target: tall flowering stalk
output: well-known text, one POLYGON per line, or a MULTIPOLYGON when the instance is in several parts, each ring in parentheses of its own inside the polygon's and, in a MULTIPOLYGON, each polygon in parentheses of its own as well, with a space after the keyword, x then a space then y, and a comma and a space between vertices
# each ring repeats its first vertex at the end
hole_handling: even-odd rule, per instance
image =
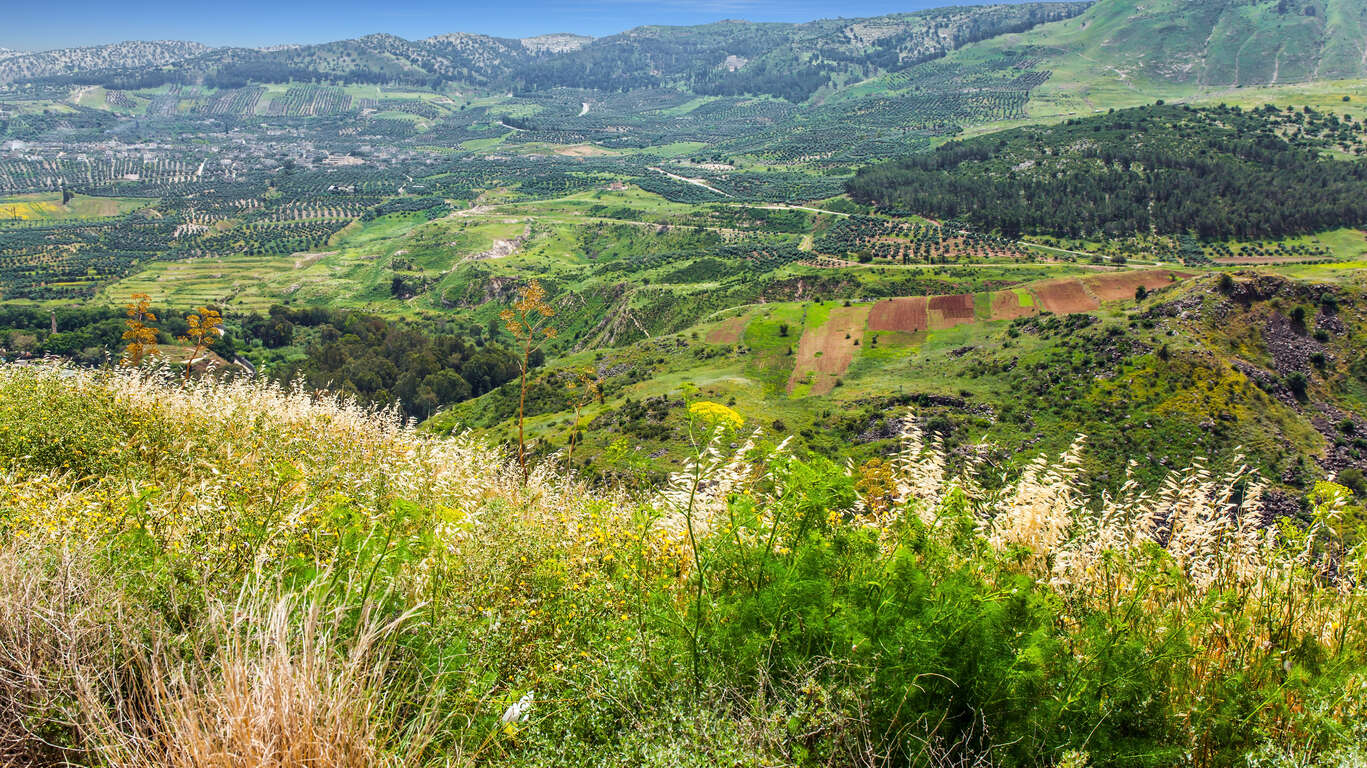
POLYGON ((126 306, 125 330, 121 337, 126 343, 123 364, 130 366, 140 365, 145 356, 156 351, 157 329, 149 324, 158 321, 150 306, 150 297, 142 292, 129 297, 134 300, 126 306))
POLYGON ((518 412, 518 460, 524 484, 528 476, 525 443, 525 403, 531 356, 543 346, 546 341, 556 337, 556 329, 548 325, 555 312, 546 300, 547 293, 538 280, 531 280, 520 292, 518 300, 500 314, 507 330, 518 342, 521 348, 521 355, 519 359, 520 377, 520 394, 518 412))
POLYGON ((706 401, 694 401, 687 406, 688 439, 693 452, 683 472, 674 474, 663 494, 665 501, 676 509, 676 514, 662 523, 667 528, 677 528, 680 516, 686 532, 695 581, 693 625, 688 629, 695 693, 701 694, 700 649, 699 639, 703 617, 703 600, 706 589, 706 574, 699 544, 717 510, 718 503, 724 507, 727 495, 741 475, 738 465, 753 446, 752 440, 728 462, 717 448, 723 436, 742 427, 745 420, 736 411, 722 404, 706 401))
POLYGON ((579 421, 582 408, 595 400, 603 403, 603 396, 601 386, 597 377, 591 369, 578 371, 576 380, 570 382, 566 385, 569 390, 582 390, 574 403, 574 416, 571 426, 566 463, 571 464, 578 434, 579 421))
POLYGON ((219 339, 223 335, 222 318, 218 311, 207 307, 201 307, 198 313, 187 315, 186 319, 188 328, 186 335, 178 338, 181 343, 192 345, 192 350, 186 361, 184 376, 188 383, 194 361, 219 339))

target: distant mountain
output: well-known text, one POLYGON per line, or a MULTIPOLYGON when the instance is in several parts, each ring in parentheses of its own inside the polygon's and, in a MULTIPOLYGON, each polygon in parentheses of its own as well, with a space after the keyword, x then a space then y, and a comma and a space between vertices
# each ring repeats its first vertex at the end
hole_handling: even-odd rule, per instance
POLYGON ((768 94, 800 102, 825 86, 838 86, 938 58, 965 44, 1079 15, 1090 5, 1085 2, 1053 2, 1028 4, 955 7, 861 19, 839 19, 790 24, 731 21, 688 27, 648 26, 592 41, 576 50, 532 64, 514 76, 521 88, 573 87, 610 90, 644 87, 681 86, 709 95, 768 94))
POLYGON ((200 43, 181 41, 129 41, 107 45, 26 53, 12 52, 8 55, 0 55, 0 83, 52 77, 104 70, 164 66, 202 55, 212 49, 200 43))
POLYGON ((281 82, 289 80, 330 80, 334 81, 426 85, 449 81, 481 85, 503 76, 509 69, 533 61, 537 54, 517 40, 456 32, 418 41, 411 41, 389 34, 372 34, 362 38, 267 51, 237 48, 218 50, 178 66, 211 85, 236 86, 250 82, 281 82))
POLYGON ((262 49, 232 48, 211 49, 193 44, 144 43, 50 52, 6 60, 0 66, 0 80, 32 79, 133 89, 174 82, 236 88, 251 82, 319 81, 403 84, 433 86, 443 83, 530 90, 564 87, 611 91, 663 87, 682 88, 709 95, 769 95, 801 102, 822 91, 933 60, 969 43, 1076 16, 1088 8, 1089 2, 1044 2, 1020 4, 958 7, 861 19, 837 19, 798 24, 729 21, 690 27, 648 26, 600 39, 567 34, 544 35, 520 40, 465 33, 445 34, 413 42, 387 33, 321 44, 262 49))
POLYGON ((644 26, 598 39, 563 33, 516 39, 464 33, 443 34, 416 41, 385 34, 313 45, 214 49, 192 42, 145 42, 0 56, 0 82, 31 80, 133 89, 171 82, 235 88, 253 82, 311 81, 392 84, 433 87, 443 84, 526 92, 562 88, 619 91, 643 88, 669 88, 716 96, 770 95, 794 102, 815 101, 880 76, 898 75, 910 87, 937 73, 920 66, 945 58, 965 71, 982 71, 986 60, 1013 61, 1064 87, 1118 80, 1165 95, 1189 87, 1252 86, 1367 76, 1367 0, 1098 0, 953 7, 859 19, 830 19, 798 24, 727 21, 695 26, 644 26), (985 49, 998 55, 985 58, 974 52, 985 49))
POLYGON ((1124 79, 1208 86, 1250 86, 1367 77, 1367 0, 1100 0, 1080 16, 1034 29, 1008 42, 1012 45, 1026 46, 1040 52, 1047 61, 1073 57, 1094 64, 1098 73, 1108 71, 1124 79))

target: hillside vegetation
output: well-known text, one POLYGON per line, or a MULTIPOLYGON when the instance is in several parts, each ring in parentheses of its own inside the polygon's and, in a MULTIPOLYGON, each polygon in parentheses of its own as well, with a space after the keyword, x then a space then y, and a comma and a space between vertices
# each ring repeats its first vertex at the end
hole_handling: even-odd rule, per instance
POLYGON ((1076 18, 1036 30, 1010 42, 1037 51, 1059 69, 1073 70, 1070 60, 1098 62, 1097 69, 1108 69, 1122 80, 1141 84, 1159 82, 1197 86, 1254 86, 1363 77, 1367 72, 1361 45, 1367 13, 1363 0, 1100 0, 1076 18))
POLYGON ((1194 109, 1189 107, 1161 106, 1125 110, 1102 116, 1070 120, 1059 126, 1027 127, 944 145, 933 152, 863 169, 847 185, 854 199, 894 212, 964 219, 973 225, 1012 236, 1028 233, 1094 238, 1156 234, 1194 234, 1207 239, 1253 239, 1310 233, 1367 221, 1367 202, 1361 194, 1367 179, 1367 163, 1326 158, 1323 149, 1360 151, 1367 126, 1331 115, 1322 133, 1320 113, 1284 112, 1273 107, 1246 112, 1236 108, 1194 109))
POLYGON ((132 373, 13 366, 0 369, 0 641, 0 757, 20 765, 219 766, 390 765, 1101 765, 1301 765, 1360 760, 1367 701, 1360 553, 1342 550, 1327 526, 1347 498, 1342 487, 1321 484, 1309 526, 1265 520, 1254 475, 1175 471, 1160 491, 1094 499, 1075 479, 1085 440, 1060 457, 1042 457, 1000 490, 983 490, 984 464, 953 476, 911 420, 890 462, 852 476, 823 458, 790 456, 721 404, 692 401, 694 459, 657 495, 637 498, 581 485, 551 462, 538 467, 524 486, 500 455, 464 438, 432 439, 350 404, 248 384, 173 383, 132 373))
POLYGON ((562 33, 519 39, 455 32, 412 41, 392 35, 256 49, 153 43, 0 55, 0 768, 638 768, 1362 768, 1367 765, 1367 356, 1367 0, 1103 0, 952 7, 857 19, 639 27, 597 39, 562 33))
POLYGON ((0 53, 0 83, 72 75, 76 73, 100 70, 157 67, 185 60, 206 53, 210 48, 200 43, 181 41, 128 41, 114 44, 36 52, 28 52, 4 50, 0 53))

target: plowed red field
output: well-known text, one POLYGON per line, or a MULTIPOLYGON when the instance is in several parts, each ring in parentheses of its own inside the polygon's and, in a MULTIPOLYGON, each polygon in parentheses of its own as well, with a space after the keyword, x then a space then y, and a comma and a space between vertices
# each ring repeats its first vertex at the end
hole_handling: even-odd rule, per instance
POLYGON ((928 330, 928 317, 926 307, 926 299, 922 297, 901 297, 882 301, 874 305, 869 315, 868 328, 873 331, 894 331, 913 332, 928 330))
POLYGON ((747 316, 731 318, 724 321, 707 335, 707 343, 712 344, 734 344, 740 341, 748 320, 747 316))
POLYGON ((992 320, 1011 319, 1037 314, 1038 308, 1034 306, 1022 306, 1021 297, 1013 290, 1003 290, 994 294, 992 302, 992 320))
POLYGON ((1098 309, 1100 305, 1096 298, 1087 293, 1079 279, 1061 279, 1042 282, 1032 286, 1032 290, 1044 310, 1057 314, 1067 314, 1091 311, 1098 309))
POLYGON ((960 324, 974 322, 975 318, 974 309, 974 297, 971 293, 960 295, 944 295, 931 297, 928 303, 929 317, 931 328, 937 330, 950 328, 960 324))
POLYGON ((1100 274, 1085 278, 1086 286, 1100 301, 1134 300, 1136 290, 1141 285, 1148 290, 1154 290, 1172 284, 1174 276, 1180 279, 1190 277, 1190 273, 1180 273, 1167 270, 1150 270, 1146 271, 1134 271, 1100 274))

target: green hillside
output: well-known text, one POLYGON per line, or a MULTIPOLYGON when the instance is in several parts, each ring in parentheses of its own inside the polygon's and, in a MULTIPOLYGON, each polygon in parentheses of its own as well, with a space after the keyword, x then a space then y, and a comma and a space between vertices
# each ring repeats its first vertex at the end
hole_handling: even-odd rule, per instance
MULTIPOLYGON (((856 302, 784 302, 741 308, 689 329, 619 348, 561 357, 537 376, 529 392, 528 429, 538 455, 564 451, 577 431, 576 465, 591 476, 653 479, 679 462, 687 422, 682 395, 688 385, 818 454, 866 460, 887 454, 898 429, 889 414, 913 404, 951 449, 965 448, 984 438, 1002 449, 995 458, 1001 471, 1014 472, 1031 448, 1062 451, 1077 433, 1096 437, 1084 467, 1088 480, 1114 489, 1128 477, 1149 488, 1171 467, 1203 458, 1220 467, 1245 456, 1276 488, 1282 510, 1295 510, 1321 467, 1359 467, 1367 449, 1360 436, 1367 381, 1357 340, 1363 311, 1354 286, 1243 273, 1192 278, 1177 270, 1139 270, 1056 278, 962 297, 967 313, 953 315, 953 295, 856 302), (603 399, 586 402, 565 385, 586 370, 602 386, 603 399), (847 348, 847 358, 833 368, 823 362, 847 348), (825 352, 811 357, 805 350, 816 344, 825 352)), ((474 428, 492 440, 514 441, 518 394, 515 382, 435 416, 426 426, 440 432, 474 428)))
MULTIPOLYGON (((832 3, 817 21, 654 24, 741 8, 790 18, 795 9, 743 0, 655 5, 604 0, 555 8, 644 24, 607 35, 372 34, 330 43, 246 48, 152 41, 28 53, 0 49, 0 768, 1364 768, 1367 764, 1367 0, 1110 0, 966 5, 849 19, 832 3)), ((425 10, 522 28, 538 21, 519 3, 425 10)), ((49 37, 77 33, 67 6, 7 17, 51 16, 49 37)), ((340 3, 298 38, 355 22, 340 3)), ((233 5, 237 30, 273 18, 233 5)))
POLYGON ((1101 0, 1081 15, 1016 36, 1009 44, 1025 46, 1051 61, 1069 64, 1068 71, 1073 71, 1079 58, 1125 82, 1163 81, 1181 85, 1242 87, 1363 77, 1367 72, 1362 43, 1367 16, 1367 4, 1356 0, 1101 0))
POLYGON ((943 145, 934 151, 863 169, 847 185, 854 199, 889 210, 971 222, 974 226, 1014 236, 1025 233, 1101 239, 1151 234, 1194 235, 1204 239, 1280 237, 1324 231, 1346 223, 1367 222, 1367 203, 1360 194, 1367 183, 1367 164, 1360 159, 1367 146, 1367 125, 1333 114, 1269 107, 1252 110, 1161 106, 1117 111, 1107 115, 1068 120, 1062 125, 1020 128, 943 145))

